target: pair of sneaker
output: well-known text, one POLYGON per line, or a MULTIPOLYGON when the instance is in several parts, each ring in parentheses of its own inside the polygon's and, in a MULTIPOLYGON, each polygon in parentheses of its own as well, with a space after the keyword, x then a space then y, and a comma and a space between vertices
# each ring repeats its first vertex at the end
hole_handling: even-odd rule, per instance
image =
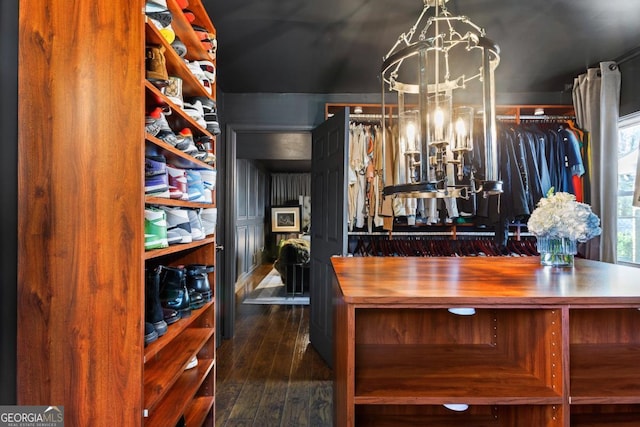
POLYGON ((200 100, 184 100, 183 103, 183 108, 184 112, 192 118, 199 126, 203 128, 207 128, 207 123, 205 120, 205 115, 204 111, 203 106, 200 100))
POLYGON ((199 62, 195 60, 191 61, 184 59, 185 62, 188 68, 194 76, 200 83, 208 94, 212 95, 213 91, 212 87, 212 83, 203 70, 199 62))
POLYGON ((157 107, 150 111, 145 118, 145 131, 149 134, 167 143, 172 146, 176 146, 178 142, 176 135, 170 127, 162 108, 157 107))
POLYGON ((186 100, 190 103, 194 103, 200 101, 202 108, 202 114, 204 122, 204 127, 215 136, 221 133, 218 118, 215 100, 207 97, 201 96, 197 97, 191 97, 186 100))
POLYGON ((161 249, 176 244, 183 244, 204 239, 206 236, 215 234, 215 230, 217 222, 217 208, 195 209, 185 209, 174 207, 163 206, 161 207, 149 207, 145 208, 145 250, 161 249))
POLYGON ((176 37, 175 32, 172 26, 173 16, 171 12, 168 8, 165 0, 148 0, 145 5, 145 14, 150 20, 169 44, 173 43, 176 37))
POLYGON ((195 144, 192 131, 188 128, 184 128, 176 135, 169 125, 162 108, 157 107, 148 113, 145 119, 145 132, 190 155, 194 155, 198 153, 198 149, 195 144))
POLYGON ((192 23, 192 27, 197 37, 200 41, 202 46, 209 54, 212 60, 216 58, 217 52, 217 40, 215 34, 211 33, 205 28, 199 25, 196 25, 192 23))
POLYGON ((193 135, 191 129, 187 128, 183 128, 176 136, 176 142, 175 147, 185 153, 193 156, 199 152, 195 144, 193 135))
POLYGON ((160 155, 145 156, 145 194, 157 197, 163 197, 168 198, 170 197, 169 184, 166 160, 164 156, 160 155))
POLYGON ((205 208, 200 211, 200 216, 204 231, 206 236, 215 234, 215 231, 217 223, 217 208, 205 208))
POLYGON ((159 209, 164 211, 166 215, 166 219, 168 238, 168 244, 178 244, 189 243, 204 239, 206 235, 198 209, 187 209, 164 206, 159 209))
POLYGON ((215 190, 216 182, 217 171, 215 170, 203 169, 199 171, 204 192, 205 203, 213 203, 213 191, 215 190))
POLYGON ((195 139, 195 144, 199 153, 194 154, 194 157, 199 160, 210 165, 215 165, 216 157, 214 153, 214 145, 213 140, 210 136, 206 135, 201 135, 195 139))
POLYGON ((187 170, 186 173, 187 177, 188 197, 189 201, 198 202, 207 202, 207 198, 205 192, 205 188, 202 180, 202 176, 200 170, 187 170))
POLYGON ((188 188, 186 170, 169 165, 167 165, 167 170, 169 185, 169 197, 173 199, 182 200, 188 200, 188 188))

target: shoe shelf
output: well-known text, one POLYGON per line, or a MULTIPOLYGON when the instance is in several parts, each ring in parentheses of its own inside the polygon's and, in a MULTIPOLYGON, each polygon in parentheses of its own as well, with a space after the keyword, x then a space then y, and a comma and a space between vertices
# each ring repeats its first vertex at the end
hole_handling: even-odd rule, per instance
MULTIPOLYGON (((187 49, 186 59, 191 60, 206 60, 213 61, 215 60, 203 46, 200 40, 196 35, 187 19, 175 0, 167 0, 167 5, 173 16, 172 27, 176 34, 185 45, 187 49)), ((200 3, 188 4, 188 9, 192 11, 196 18, 194 24, 202 26, 212 33, 216 33, 215 29, 204 9, 200 3)))
MULTIPOLYGON (((215 422, 215 295, 212 300, 201 308, 192 310, 191 316, 170 324, 166 333, 145 347, 143 359, 143 404, 144 412, 143 425, 147 427, 174 427, 184 414, 188 426, 213 426, 215 422), (185 370, 195 354, 199 363, 193 368, 185 370)), ((197 97, 216 98, 216 84, 212 82, 211 94, 190 70, 185 60, 206 60, 215 63, 215 59, 204 47, 176 0, 167 0, 167 6, 172 14, 172 29, 188 50, 182 59, 148 18, 144 18, 144 31, 147 45, 163 46, 167 75, 179 77, 182 81, 182 98, 197 97)), ((143 256, 146 268, 159 264, 170 266, 194 264, 215 264, 215 235, 211 235, 190 243, 172 245, 166 248, 145 251, 143 256)), ((173 133, 185 128, 190 129, 195 139, 201 136, 209 137, 213 143, 213 154, 215 154, 215 136, 163 93, 163 91, 145 79, 144 84, 144 99, 147 109, 153 106, 171 109, 164 116, 173 133)), ((145 134, 144 143, 145 155, 163 155, 168 165, 183 169, 216 170, 215 164, 206 163, 149 134, 145 134)), ((214 189, 213 202, 208 203, 144 196, 144 205, 183 207, 195 209, 216 207, 214 189)), ((215 30, 200 0, 190 0, 188 7, 196 17, 194 24, 204 27, 214 35, 215 30)), ((215 290, 215 272, 211 272, 210 279, 211 288, 215 290)))
MULTIPOLYGON (((156 411, 149 411, 149 416, 146 423, 155 427, 174 427, 181 415, 189 410, 191 411, 198 410, 191 416, 198 416, 204 419, 214 403, 214 396, 203 396, 197 397, 197 393, 207 377, 214 368, 214 361, 211 359, 199 359, 198 366, 184 372, 176 382, 164 399, 170 402, 165 403, 161 402, 156 411), (190 400, 185 400, 184 397, 189 397, 190 400)), ((201 425, 199 424, 186 424, 189 425, 201 425)))
POLYGON ((164 53, 167 71, 169 75, 173 75, 182 79, 183 89, 183 93, 189 96, 203 96, 213 98, 189 69, 184 61, 175 51, 158 30, 153 23, 147 19, 145 27, 147 44, 162 45, 165 49, 164 53))
POLYGON ((213 328, 213 324, 211 323, 206 315, 208 310, 213 310, 214 302, 210 301, 201 308, 196 310, 192 310, 192 314, 190 317, 181 319, 170 325, 165 335, 161 336, 158 340, 150 344, 145 348, 144 359, 144 363, 150 362, 155 358, 157 354, 164 350, 165 347, 169 345, 173 345, 173 340, 181 334, 185 330, 191 327, 202 328, 213 328))
MULTIPOLYGON (((191 129, 194 135, 205 135, 214 138, 214 136, 207 129, 203 128, 177 105, 176 105, 150 82, 145 79, 145 89, 147 93, 147 101, 149 104, 153 104, 160 100, 171 107, 172 113, 168 115, 165 115, 165 117, 173 129, 179 129, 187 127, 191 129)), ((193 96, 188 94, 187 94, 187 96, 193 96)))
MULTIPOLYGON (((150 360, 145 363, 145 370, 144 387, 145 391, 144 402, 145 409, 151 414, 156 406, 169 391, 175 390, 174 384, 187 372, 191 372, 192 370, 184 371, 191 358, 203 347, 207 340, 213 336, 213 330, 208 328, 189 328, 183 332, 173 340, 170 346, 166 346, 163 351, 158 353, 150 360)), ((203 364, 199 359, 198 367, 203 364)))
POLYGON ((204 420, 212 416, 211 412, 215 397, 215 336, 213 326, 213 314, 215 304, 212 300, 200 309, 192 311, 192 315, 171 325, 166 334, 145 349, 144 401, 145 417, 145 426, 174 426, 182 413, 187 412, 193 418, 204 420), (194 368, 185 370, 193 355, 197 355, 198 363, 194 368))
POLYGON ((196 159, 180 150, 161 140, 146 133, 145 138, 148 143, 146 146, 146 155, 155 155, 160 154, 164 155, 169 163, 176 167, 187 169, 215 169, 215 167, 196 159))
POLYGON ((193 401, 189 408, 185 411, 185 426, 198 426, 204 423, 208 416, 209 412, 215 403, 215 399, 207 397, 196 397, 193 401))
POLYGON ((211 237, 207 237, 201 240, 189 243, 179 244, 172 245, 166 248, 150 250, 144 253, 144 259, 147 260, 154 259, 195 249, 201 247, 213 244, 215 243, 215 236, 211 237))
MULTIPOLYGON (((186 201, 182 200, 159 197, 149 196, 145 196, 145 205, 154 205, 173 206, 191 208, 208 208, 215 207, 215 203, 198 202, 186 201)), ((215 194, 211 197, 215 198, 215 194)))
POLYGON ((171 163, 175 167, 186 169, 215 169, 215 166, 202 162, 157 138, 147 134, 145 140, 152 145, 147 144, 145 150, 145 155, 156 155, 160 154, 164 155, 168 163, 171 163))

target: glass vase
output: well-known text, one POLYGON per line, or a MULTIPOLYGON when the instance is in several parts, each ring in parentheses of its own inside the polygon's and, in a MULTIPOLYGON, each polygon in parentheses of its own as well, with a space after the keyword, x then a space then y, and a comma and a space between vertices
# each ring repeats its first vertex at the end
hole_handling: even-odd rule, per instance
POLYGON ((540 255, 540 259, 541 265, 557 267, 573 267, 574 263, 574 257, 577 252, 577 244, 576 240, 567 238, 549 237, 540 236, 542 237, 537 237, 537 248, 540 255))

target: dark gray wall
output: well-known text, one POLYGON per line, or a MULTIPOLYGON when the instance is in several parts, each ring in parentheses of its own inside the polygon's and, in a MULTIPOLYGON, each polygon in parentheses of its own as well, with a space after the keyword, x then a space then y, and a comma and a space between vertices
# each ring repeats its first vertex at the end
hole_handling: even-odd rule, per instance
MULTIPOLYGON (((291 127, 304 127, 313 128, 325 120, 325 103, 349 103, 353 104, 380 103, 381 98, 379 94, 243 94, 226 93, 224 109, 221 120, 226 123, 291 127)), ((627 114, 631 112, 640 111, 640 81, 637 77, 640 71, 640 57, 621 65, 622 78, 621 99, 621 114, 627 114)), ((555 92, 497 93, 496 100, 497 105, 523 105, 542 104, 565 105, 573 104, 570 90, 555 92)), ((573 83, 567 81, 567 86, 573 83)))
MULTIPOLYGON (((381 102, 381 94, 243 94, 225 93, 225 101, 222 119, 225 123, 263 125, 290 127, 294 126, 311 128, 317 126, 325 120, 325 104, 329 103, 366 104, 377 104, 381 102)), ((571 92, 554 92, 552 93, 497 93, 497 104, 572 104, 571 92)))
POLYGON ((635 58, 619 65, 622 78, 621 84, 620 107, 620 115, 624 116, 635 112, 640 111, 640 77, 640 56, 636 56, 635 58))
POLYGON ((236 162, 236 180, 237 184, 236 201, 236 224, 235 228, 236 250, 236 272, 238 279, 249 273, 262 263, 262 255, 265 245, 265 225, 266 205, 268 182, 268 174, 257 167, 251 160, 239 159, 236 162))
POLYGON ((18 144, 17 117, 17 105, 18 93, 17 84, 18 44, 18 0, 1 0, 0 5, 0 132, 1 137, 0 174, 0 223, 2 227, 0 234, 0 382, 0 405, 12 405, 16 403, 16 371, 17 289, 17 148, 18 144))

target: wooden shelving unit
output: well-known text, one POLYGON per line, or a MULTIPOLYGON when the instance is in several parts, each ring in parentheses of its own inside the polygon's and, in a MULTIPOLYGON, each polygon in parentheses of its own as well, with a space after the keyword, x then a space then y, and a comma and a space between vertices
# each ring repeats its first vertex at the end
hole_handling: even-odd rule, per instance
MULTIPOLYGON (((144 197, 144 154, 162 154, 176 166, 213 169, 145 133, 145 106, 161 98, 173 109, 169 121, 177 128, 189 127, 197 135, 210 135, 145 79, 145 42, 164 45, 170 72, 184 79, 183 92, 188 95, 209 96, 144 14, 144 1, 116 0, 103 4, 20 1, 19 70, 19 205, 18 278, 17 403, 21 405, 64 405, 65 424, 72 426, 175 426, 183 412, 191 425, 214 426, 215 378, 215 305, 213 301, 170 326, 168 332, 151 345, 144 347, 145 301, 145 268, 154 265, 215 264, 215 234, 191 244, 144 252, 144 206, 163 205, 197 209, 216 206, 144 197), (198 356, 198 367, 184 371, 193 355, 198 356)), ((190 59, 207 59, 208 53, 201 48, 175 0, 167 0, 175 20, 175 31, 189 49, 190 59)), ((199 24, 216 33, 199 0, 190 0, 199 24)), ((210 285, 215 290, 215 273, 209 273, 210 285)))
POLYGON ((529 425, 552 427, 587 426, 632 426, 640 421, 640 368, 637 363, 640 352, 640 291, 634 281, 634 268, 577 259, 574 269, 552 269, 540 266, 538 257, 492 259, 486 258, 414 258, 352 257, 333 259, 336 333, 334 346, 336 426, 471 425, 510 427, 529 425), (454 311, 462 308, 474 310, 465 316, 454 311), (453 405, 467 405, 459 411, 449 409, 453 405))
MULTIPOLYGON (((192 310, 192 316, 169 326, 168 332, 146 348, 144 358, 144 425, 174 427, 182 415, 189 419, 189 425, 215 425, 215 302, 211 301, 198 310, 192 310), (195 368, 184 370, 195 354, 199 362, 195 368)), ((147 268, 162 265, 215 264, 215 235, 210 235, 201 240, 145 252, 144 257, 147 268)), ((215 100, 215 82, 211 96, 193 75, 184 62, 160 34, 152 23, 147 20, 145 24, 146 43, 165 46, 165 57, 169 74, 183 79, 183 97, 202 96, 215 100)), ((214 137, 208 130, 203 128, 147 80, 145 84, 146 102, 153 107, 160 100, 171 108, 171 114, 165 116, 170 126, 176 133, 183 128, 189 128, 194 136, 206 135, 214 141, 214 137)), ((175 0, 168 0, 167 4, 173 15, 172 26, 177 35, 187 48, 186 58, 190 60, 209 60, 215 63, 202 45, 175 0)), ((146 155, 163 155, 171 165, 186 169, 215 170, 215 166, 203 162, 146 133, 144 142, 146 155)), ((145 205, 198 209, 215 207, 215 192, 212 203, 194 202, 149 196, 145 196, 145 205)), ((191 0, 190 8, 196 16, 197 22, 215 35, 215 31, 199 0, 191 0)), ((209 274, 210 289, 215 290, 215 271, 209 274)))

